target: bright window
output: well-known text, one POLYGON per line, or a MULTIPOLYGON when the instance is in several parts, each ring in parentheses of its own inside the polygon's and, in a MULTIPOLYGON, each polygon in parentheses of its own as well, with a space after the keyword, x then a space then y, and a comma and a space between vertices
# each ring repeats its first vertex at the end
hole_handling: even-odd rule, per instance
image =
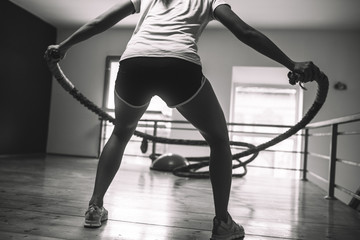
POLYGON ((266 86, 262 85, 256 86, 237 84, 239 85, 235 85, 233 122, 265 124, 284 125, 290 125, 296 123, 298 113, 297 104, 298 97, 297 94, 297 90, 293 88, 287 88, 279 86, 266 86))
MULTIPOLYGON (((302 114, 302 92, 298 87, 289 85, 286 75, 288 70, 280 68, 241 67, 233 70, 232 98, 231 111, 231 122, 237 123, 256 124, 284 125, 289 126, 296 124, 302 114)), ((290 151, 299 151, 301 146, 300 136, 293 136, 270 148, 269 151, 263 151, 259 156, 252 164, 258 166, 290 168, 299 168, 301 159, 300 154, 287 153, 290 151)), ((232 140, 246 142, 256 145, 259 145, 270 140, 280 133, 285 132, 288 128, 267 127, 255 126, 235 126, 231 129, 236 132, 231 134, 232 140)))

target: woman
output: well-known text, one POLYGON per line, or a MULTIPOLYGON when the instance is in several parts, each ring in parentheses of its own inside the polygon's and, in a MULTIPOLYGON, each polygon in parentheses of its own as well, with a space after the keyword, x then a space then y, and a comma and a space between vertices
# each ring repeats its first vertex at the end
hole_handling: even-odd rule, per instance
POLYGON ((45 55, 48 60, 53 52, 58 53, 60 57, 52 61, 58 61, 64 57, 68 49, 74 45, 106 30, 124 18, 135 13, 141 13, 140 19, 123 55, 120 61, 120 66, 115 87, 115 113, 116 121, 114 130, 101 155, 98 165, 94 189, 85 218, 85 227, 100 227, 102 222, 107 220, 108 211, 103 207, 103 198, 120 165, 124 150, 135 129, 140 118, 146 110, 152 96, 158 95, 171 107, 175 108, 190 122, 198 129, 210 146, 210 178, 212 186, 215 210, 215 214, 211 239, 243 239, 245 234, 243 227, 234 222, 228 212, 228 204, 232 178, 232 164, 227 127, 224 115, 212 88, 209 82, 202 74, 200 58, 197 53, 197 42, 203 30, 210 20, 218 20, 225 26, 241 41, 261 53, 302 76, 302 82, 310 81, 319 76, 320 70, 311 62, 294 62, 288 57, 270 40, 265 36, 245 23, 232 11, 230 6, 223 0, 119 0, 119 3, 95 19, 86 24, 65 40, 58 45, 50 45, 45 55))

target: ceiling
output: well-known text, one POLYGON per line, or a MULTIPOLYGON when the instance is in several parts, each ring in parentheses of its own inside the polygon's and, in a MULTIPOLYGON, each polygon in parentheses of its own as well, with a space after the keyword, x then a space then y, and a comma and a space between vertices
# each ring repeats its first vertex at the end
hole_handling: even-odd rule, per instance
MULTIPOLYGON (((264 29, 328 29, 360 30, 360 0, 226 0, 237 14, 246 22, 254 27, 264 29)), ((67 28, 78 27, 97 16, 120 0, 9 0, 49 23, 58 28, 67 28)), ((115 26, 120 27, 134 26, 137 21, 138 15, 136 14, 125 19, 115 26)), ((220 25, 212 22, 211 26, 218 26, 220 25)))

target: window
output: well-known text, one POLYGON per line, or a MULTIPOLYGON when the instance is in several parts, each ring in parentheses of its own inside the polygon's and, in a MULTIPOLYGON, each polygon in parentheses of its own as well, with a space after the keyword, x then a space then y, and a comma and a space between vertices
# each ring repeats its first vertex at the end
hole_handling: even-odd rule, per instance
POLYGON ((297 99, 298 101, 298 93, 297 89, 280 86, 252 85, 236 84, 234 90, 234 112, 232 121, 234 122, 263 124, 286 125, 291 125, 296 123, 298 112, 297 99))
MULTIPOLYGON (((258 124, 284 125, 289 126, 295 125, 302 114, 302 91, 296 86, 288 85, 287 70, 282 68, 235 67, 233 71, 232 98, 230 121, 235 123, 258 124)), ((301 146, 300 137, 293 136, 270 148, 270 151, 263 151, 259 156, 252 164, 259 166, 290 168, 300 168, 300 154, 294 154, 286 152, 288 151, 299 151, 301 146)), ((235 132, 230 137, 235 141, 242 141, 257 145, 267 142, 280 133, 285 132, 288 128, 267 127, 253 126, 234 126, 231 130, 235 132)))

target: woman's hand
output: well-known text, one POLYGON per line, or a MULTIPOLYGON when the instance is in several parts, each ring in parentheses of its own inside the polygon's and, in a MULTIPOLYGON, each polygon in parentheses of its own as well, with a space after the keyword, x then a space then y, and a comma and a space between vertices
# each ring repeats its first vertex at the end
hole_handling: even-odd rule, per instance
POLYGON ((66 54, 66 50, 63 49, 59 46, 61 45, 50 45, 45 52, 44 56, 45 60, 52 63, 56 63, 63 59, 64 58, 66 54))
POLYGON ((321 77, 321 72, 319 68, 311 61, 306 61, 308 62, 295 62, 293 72, 298 75, 298 77, 297 81, 304 83, 318 79, 321 77))

